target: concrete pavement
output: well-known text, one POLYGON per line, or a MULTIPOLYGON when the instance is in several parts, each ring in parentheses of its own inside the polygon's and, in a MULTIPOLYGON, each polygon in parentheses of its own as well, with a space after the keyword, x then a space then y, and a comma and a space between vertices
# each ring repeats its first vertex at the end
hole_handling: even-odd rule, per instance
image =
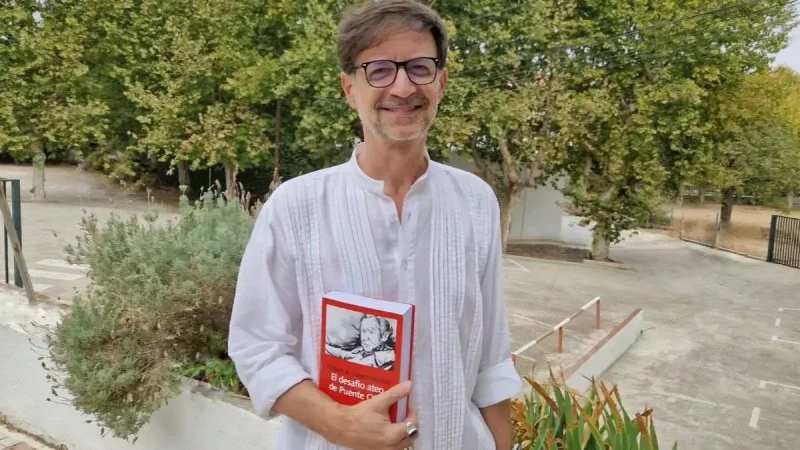
MULTIPOLYGON (((106 180, 98 173, 79 171, 73 166, 47 166, 46 171, 46 201, 32 201, 30 191, 32 175, 31 166, 0 164, 0 177, 20 179, 23 251, 31 276, 35 291, 60 300, 68 304, 75 294, 83 290, 87 284, 85 267, 66 264, 64 250, 67 245, 76 243, 76 238, 81 232, 80 221, 89 214, 95 215, 102 223, 113 214, 123 217, 157 211, 163 220, 175 217, 176 209, 173 198, 166 197, 149 201, 145 192, 130 190, 106 180)), ((0 261, 0 282, 5 282, 2 263, 0 261)), ((10 267, 13 271, 13 261, 9 260, 10 267)), ((13 285, 13 272, 9 280, 13 285)))
MULTIPOLYGON (((507 272, 507 294, 510 313, 549 323, 552 311, 573 310, 597 294, 605 298, 603 318, 615 324, 636 307, 644 308, 644 332, 637 343, 606 372, 602 379, 619 387, 623 403, 630 413, 652 407, 661 448, 670 448, 676 440, 683 449, 719 450, 760 448, 775 450, 795 450, 800 442, 800 421, 796 413, 800 408, 800 271, 686 243, 662 236, 644 233, 613 249, 611 257, 633 270, 619 270, 590 264, 545 262, 526 259, 514 259, 529 272, 507 272)), ((552 339, 543 345, 554 346, 552 339)), ((512 338, 520 336, 520 329, 512 338)))

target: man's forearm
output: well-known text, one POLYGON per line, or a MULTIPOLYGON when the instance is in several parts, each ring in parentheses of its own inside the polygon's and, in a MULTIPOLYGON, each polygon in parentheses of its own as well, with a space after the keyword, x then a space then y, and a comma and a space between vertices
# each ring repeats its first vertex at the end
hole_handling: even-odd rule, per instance
POLYGON ((311 430, 325 437, 330 437, 336 433, 341 415, 341 405, 319 390, 311 380, 304 380, 291 388, 278 398, 274 405, 274 410, 280 414, 287 416, 304 425, 311 430))
POLYGON ((485 422, 493 436, 497 450, 511 450, 513 443, 513 432, 511 418, 511 401, 507 400, 500 403, 484 408, 480 409, 485 422))

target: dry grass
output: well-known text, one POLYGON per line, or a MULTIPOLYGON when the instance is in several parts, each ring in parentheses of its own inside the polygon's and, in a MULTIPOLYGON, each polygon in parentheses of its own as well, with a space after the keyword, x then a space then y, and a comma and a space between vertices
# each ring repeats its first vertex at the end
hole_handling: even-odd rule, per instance
MULTIPOLYGON (((781 212, 771 207, 744 205, 736 205, 733 211, 731 223, 721 229, 718 246, 761 258, 766 258, 767 252, 770 223, 772 214, 785 215, 781 212)), ((682 208, 672 205, 667 205, 666 210, 674 209, 674 221, 672 227, 667 230, 661 230, 662 233, 677 237, 683 220, 683 234, 685 238, 713 245, 715 234, 715 224, 721 208, 719 204, 684 204, 682 208)), ((796 208, 790 216, 800 218, 800 209, 796 208)))

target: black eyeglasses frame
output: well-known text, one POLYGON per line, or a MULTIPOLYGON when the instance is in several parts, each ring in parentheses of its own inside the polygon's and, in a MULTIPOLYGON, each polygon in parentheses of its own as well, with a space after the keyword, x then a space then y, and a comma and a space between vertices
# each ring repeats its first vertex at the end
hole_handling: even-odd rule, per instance
POLYGON ((401 67, 405 70, 407 65, 413 61, 417 61, 421 59, 434 61, 435 67, 435 71, 433 77, 430 82, 424 83, 418 83, 412 79, 412 77, 407 74, 410 81, 416 85, 423 86, 432 84, 438 77, 440 69, 439 65, 441 60, 436 57, 418 57, 403 61, 396 61, 385 59, 368 61, 359 65, 364 71, 365 79, 371 87, 379 89, 390 87, 396 82, 397 76, 401 67), (395 64, 395 70, 393 80, 384 86, 375 86, 370 82, 367 70, 369 65, 378 62, 389 62, 395 64))

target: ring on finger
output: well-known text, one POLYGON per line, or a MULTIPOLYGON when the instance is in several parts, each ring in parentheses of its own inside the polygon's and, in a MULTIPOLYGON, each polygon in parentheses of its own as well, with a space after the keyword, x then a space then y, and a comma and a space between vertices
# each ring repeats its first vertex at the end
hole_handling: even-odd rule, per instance
POLYGON ((414 424, 414 423, 410 421, 406 423, 406 427, 407 435, 409 438, 413 438, 417 433, 417 428, 414 424))

